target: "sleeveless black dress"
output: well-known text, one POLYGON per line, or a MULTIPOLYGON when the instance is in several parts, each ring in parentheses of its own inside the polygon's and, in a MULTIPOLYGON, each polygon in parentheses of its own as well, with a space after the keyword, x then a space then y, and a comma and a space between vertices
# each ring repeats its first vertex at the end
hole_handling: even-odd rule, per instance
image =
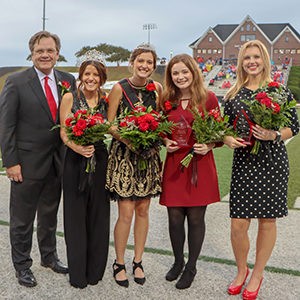
MULTIPOLYGON (((86 174, 85 170, 87 159, 69 148, 67 150, 65 160, 63 179, 64 217, 64 226, 69 272, 70 283, 75 287, 84 288, 89 284, 93 285, 102 279, 106 266, 108 253, 109 241, 110 205, 105 188, 105 178, 108 154, 104 143, 101 141, 95 145, 95 155, 96 161, 95 172, 86 174)), ((87 109, 88 105, 83 94, 78 98, 75 92, 72 110, 73 113, 80 109, 87 109)), ((107 105, 105 99, 101 98, 99 101, 98 111, 106 117, 107 105)))
MULTIPOLYGON (((161 177, 162 165, 158 151, 147 159, 147 166, 146 170, 139 170, 138 165, 139 156, 133 152, 123 143, 117 140, 113 139, 110 150, 108 162, 106 181, 106 187, 110 193, 111 200, 120 200, 125 199, 140 200, 157 196, 161 191, 161 177)), ((151 106, 154 109, 156 109, 156 91, 148 91, 145 87, 139 88, 134 87, 129 81, 128 79, 124 79, 119 82, 123 91, 123 96, 120 102, 118 110, 117 117, 124 112, 125 108, 132 110, 134 106, 141 104, 147 107, 151 106)))

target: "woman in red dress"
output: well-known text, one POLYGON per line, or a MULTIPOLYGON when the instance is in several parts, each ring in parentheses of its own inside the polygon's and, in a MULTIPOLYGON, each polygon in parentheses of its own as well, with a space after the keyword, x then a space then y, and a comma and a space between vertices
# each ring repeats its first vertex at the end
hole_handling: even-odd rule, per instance
POLYGON ((166 280, 173 281, 183 272, 179 280, 176 284, 176 288, 183 289, 190 287, 196 274, 196 262, 200 253, 205 233, 205 214, 207 205, 216 202, 220 201, 217 174, 212 149, 216 146, 215 143, 205 144, 196 143, 191 127, 194 119, 190 109, 195 108, 201 112, 219 108, 217 97, 205 88, 202 75, 199 68, 193 58, 185 53, 173 57, 167 67, 165 77, 165 88, 161 104, 162 108, 168 115, 168 119, 177 124, 170 136, 164 140, 166 145, 167 153, 163 176, 160 204, 168 208, 169 232, 175 261, 172 267, 166 275, 166 280), (185 229, 184 224, 186 218, 188 223, 188 247, 189 251, 188 260, 185 266, 184 255, 185 229), (193 147, 194 153, 192 161, 187 168, 181 167, 180 163, 193 147))

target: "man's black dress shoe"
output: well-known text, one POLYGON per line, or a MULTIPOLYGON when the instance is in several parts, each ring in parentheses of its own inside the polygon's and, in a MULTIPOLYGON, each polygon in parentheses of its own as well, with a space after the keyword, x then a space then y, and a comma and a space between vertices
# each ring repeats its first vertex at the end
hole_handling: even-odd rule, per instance
POLYGON ((63 264, 60 260, 54 260, 53 262, 49 263, 45 263, 41 262, 41 266, 48 268, 51 268, 54 272, 63 274, 67 274, 68 272, 68 267, 63 264))
POLYGON ((31 270, 29 269, 24 269, 26 270, 16 271, 16 276, 18 279, 19 284, 28 287, 33 287, 37 285, 37 284, 36 280, 31 270))

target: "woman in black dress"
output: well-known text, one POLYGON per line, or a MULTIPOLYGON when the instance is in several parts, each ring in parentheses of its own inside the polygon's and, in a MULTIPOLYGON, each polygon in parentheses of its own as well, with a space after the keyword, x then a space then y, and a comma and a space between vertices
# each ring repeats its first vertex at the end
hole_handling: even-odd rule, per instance
MULTIPOLYGON (((240 138, 226 137, 224 143, 234 149, 230 196, 231 240, 238 270, 237 275, 227 290, 229 294, 235 295, 240 293, 249 273, 249 269, 247 265, 247 257, 250 246, 248 235, 248 229, 252 218, 258 219, 258 229, 256 245, 256 257, 253 271, 245 289, 243 293, 243 299, 256 299, 262 282, 264 269, 271 254, 276 240, 276 218, 287 216, 287 190, 289 171, 287 152, 283 141, 299 133, 299 124, 295 109, 291 109, 290 126, 273 130, 263 128, 259 125, 251 126, 254 138, 260 141, 261 145, 257 154, 250 154, 251 147, 244 144, 245 140, 240 138)), ((250 124, 254 122, 248 107, 242 100, 250 99, 259 87, 264 86, 272 81, 270 76, 271 72, 270 58, 265 46, 259 41, 255 40, 245 43, 240 50, 237 68, 237 80, 234 86, 227 92, 224 113, 229 115, 231 124, 235 124, 240 136, 246 135, 251 136, 250 124)), ((294 98, 287 88, 283 87, 289 102, 294 98)))
MULTIPOLYGON (((116 127, 112 127, 112 134, 114 138, 112 142, 108 163, 106 187, 109 190, 111 199, 118 201, 118 208, 119 214, 114 231, 114 238, 116 257, 115 263, 113 265, 113 273, 116 283, 127 288, 129 283, 126 273, 124 256, 133 217, 135 214, 134 229, 134 244, 133 270, 135 283, 144 284, 145 278, 142 263, 142 257, 147 236, 149 223, 149 212, 150 198, 158 195, 161 191, 160 181, 161 179, 161 163, 158 149, 153 149, 153 155, 147 161, 147 166, 146 170, 139 170, 137 166, 139 157, 132 149, 128 140, 124 140, 120 138, 116 127)), ((158 101, 162 88, 160 84, 149 79, 156 66, 156 53, 152 47, 148 45, 141 45, 132 52, 129 62, 133 72, 131 77, 122 80, 114 85, 109 95, 109 101, 108 120, 111 122, 122 113, 123 113, 126 107, 129 111, 138 105, 142 105, 156 109, 158 101)))
MULTIPOLYGON (((63 127, 61 127, 61 137, 67 148, 65 160, 63 180, 64 214, 64 230, 67 249, 67 254, 69 270, 69 279, 72 286, 79 288, 85 288, 88 284, 93 285, 97 284, 102 278, 104 273, 107 261, 109 240, 110 205, 105 188, 105 178, 108 154, 104 142, 100 141, 93 145, 83 146, 77 145, 73 142, 69 140, 63 127), (96 160, 95 172, 87 173, 85 171, 88 158, 92 158, 93 154, 96 160)), ((62 126, 69 114, 81 109, 94 108, 106 118, 107 106, 106 98, 100 87, 105 83, 107 76, 105 67, 95 52, 92 52, 91 59, 89 53, 86 54, 87 60, 82 63, 79 69, 79 82, 78 90, 74 93, 69 93, 65 94, 62 100, 60 111, 60 118, 62 126)))

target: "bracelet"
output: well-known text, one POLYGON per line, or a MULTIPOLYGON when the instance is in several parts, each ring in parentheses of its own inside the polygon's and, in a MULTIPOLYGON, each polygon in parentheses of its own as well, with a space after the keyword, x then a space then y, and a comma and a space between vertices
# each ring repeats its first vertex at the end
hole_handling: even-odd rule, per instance
POLYGON ((276 133, 276 137, 275 138, 274 143, 280 143, 281 139, 281 132, 279 131, 274 132, 276 133))

